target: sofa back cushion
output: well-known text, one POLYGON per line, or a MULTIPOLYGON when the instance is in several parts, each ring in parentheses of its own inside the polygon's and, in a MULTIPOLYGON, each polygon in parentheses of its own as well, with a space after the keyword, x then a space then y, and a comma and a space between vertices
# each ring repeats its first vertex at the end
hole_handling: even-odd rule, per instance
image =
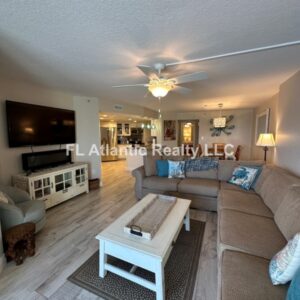
POLYGON ((265 204, 269 207, 271 211, 275 214, 279 206, 283 200, 288 191, 289 187, 294 184, 300 184, 300 179, 297 177, 292 175, 281 169, 277 167, 271 167, 266 177, 261 186, 261 187, 258 191, 258 193, 262 198, 265 204))
POLYGON ((143 158, 144 164, 145 174, 147 177, 150 176, 157 176, 156 163, 156 161, 161 159, 160 155, 159 155, 156 153, 153 155, 152 151, 148 151, 146 155, 143 158))
POLYGON ((296 233, 300 232, 300 186, 291 185, 289 188, 283 200, 279 206, 275 214, 274 218, 276 223, 280 230, 287 240, 291 239, 296 233))
POLYGON ((262 168, 261 172, 258 177, 256 181, 253 185, 253 189, 254 189, 256 193, 260 194, 260 192, 264 182, 270 174, 271 170, 270 168, 265 165, 262 168))
POLYGON ((233 160, 221 160, 219 161, 218 174, 218 179, 222 181, 228 181, 231 177, 235 168, 238 166, 238 162, 233 160))
POLYGON ((186 172, 186 178, 193 178, 212 179, 217 179, 218 177, 218 163, 219 163, 218 159, 210 158, 202 157, 204 158, 199 158, 186 160, 186 164, 185 168, 186 172))

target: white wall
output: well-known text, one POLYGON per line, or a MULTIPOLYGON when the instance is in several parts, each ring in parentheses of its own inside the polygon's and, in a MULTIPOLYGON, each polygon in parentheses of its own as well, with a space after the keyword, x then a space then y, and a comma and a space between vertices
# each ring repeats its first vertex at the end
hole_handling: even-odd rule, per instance
POLYGON ((134 115, 138 117, 141 117, 145 116, 151 118, 158 118, 158 112, 144 107, 131 104, 122 102, 106 101, 102 99, 99 100, 100 112, 122 114, 134 115), (117 110, 115 109, 115 105, 117 105, 122 108, 121 110, 117 110))
POLYGON ((277 115, 277 126, 275 158, 275 164, 276 164, 291 171, 300 176, 300 71, 299 71, 280 86, 277 115))
MULTIPOLYGON (((5 102, 6 99, 29 103, 61 108, 68 109, 73 109, 73 100, 71 94, 51 90, 41 87, 26 83, 20 82, 6 81, 0 78, 0 183, 5 184, 10 184, 12 175, 22 172, 21 154, 31 151, 30 147, 10 148, 8 146, 7 129, 6 125, 5 102)), ((34 151, 41 151, 59 149, 59 145, 50 146, 34 147, 34 151)))
MULTIPOLYGON (((242 145, 241 158, 247 160, 251 158, 252 147, 253 117, 254 114, 253 109, 242 109, 240 110, 223 110, 222 115, 228 116, 230 115, 234 115, 234 118, 231 124, 235 125, 235 129, 233 130, 231 135, 227 136, 223 132, 220 137, 212 137, 210 129, 211 127, 209 120, 219 115, 219 111, 207 111, 184 113, 162 113, 162 120, 199 120, 199 142, 202 146, 205 144, 212 145, 212 143, 230 143, 236 146, 242 145)), ((172 147, 177 146, 178 130, 178 123, 177 126, 177 136, 175 141, 163 141, 163 129, 162 132, 162 137, 161 135, 162 144, 168 146, 172 147)))
POLYGON ((79 147, 80 153, 85 154, 82 156, 77 156, 76 161, 88 162, 89 166, 89 178, 93 179, 102 177, 101 176, 100 172, 101 168, 101 157, 94 153, 90 156, 89 153, 93 146, 100 151, 100 138, 99 115, 99 102, 98 98, 76 96, 73 98, 74 104, 74 108, 76 116, 76 141, 79 147))
MULTIPOLYGON (((5 104, 6 99, 22 102, 66 109, 74 110, 73 95, 64 92, 51 90, 44 87, 38 86, 28 83, 11 81, 0 78, 0 184, 10 184, 12 175, 22 172, 21 153, 31 152, 30 147, 10 148, 8 146, 7 129, 6 125, 5 104)), ((59 149, 60 145, 54 145, 52 146, 44 146, 34 147, 34 151, 41 151, 59 149)), ((93 132, 95 124, 92 122, 85 126, 87 132, 93 132)), ((79 123, 84 121, 83 118, 79 118, 77 122, 77 127, 80 128, 81 124, 79 123)), ((99 108, 97 105, 97 119, 98 123, 98 116, 99 108)), ((96 129, 99 130, 99 124, 97 123, 96 129)))

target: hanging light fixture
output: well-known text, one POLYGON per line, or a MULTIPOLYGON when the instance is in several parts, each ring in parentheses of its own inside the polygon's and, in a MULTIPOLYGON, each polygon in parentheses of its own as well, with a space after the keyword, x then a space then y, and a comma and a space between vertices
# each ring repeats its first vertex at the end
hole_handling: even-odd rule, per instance
POLYGON ((221 102, 219 105, 218 103, 219 110, 220 108, 219 117, 213 119, 213 124, 214 128, 225 128, 226 126, 226 118, 224 117, 222 117, 222 109, 223 105, 221 102))
POLYGON ((170 80, 161 78, 162 79, 151 79, 149 83, 148 90, 151 92, 153 96, 160 99, 161 98, 165 97, 172 88, 174 88, 174 82, 170 80))

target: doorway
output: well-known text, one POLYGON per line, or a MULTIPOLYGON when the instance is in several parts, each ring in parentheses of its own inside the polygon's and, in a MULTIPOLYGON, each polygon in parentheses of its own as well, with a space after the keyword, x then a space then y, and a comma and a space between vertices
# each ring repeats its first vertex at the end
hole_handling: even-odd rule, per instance
POLYGON ((182 120, 178 121, 179 134, 178 139, 178 146, 181 146, 182 144, 191 146, 195 147, 198 145, 199 141, 199 120, 182 120))

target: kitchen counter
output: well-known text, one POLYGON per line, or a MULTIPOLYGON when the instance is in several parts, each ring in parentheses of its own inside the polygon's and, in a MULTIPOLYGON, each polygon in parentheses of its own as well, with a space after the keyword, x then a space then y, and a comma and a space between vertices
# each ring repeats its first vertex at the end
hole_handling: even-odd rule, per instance
POLYGON ((140 146, 133 148, 130 145, 130 148, 126 156, 127 166, 127 170, 131 171, 143 165, 143 155, 144 157, 147 153, 147 152, 144 147, 140 147, 140 146))

